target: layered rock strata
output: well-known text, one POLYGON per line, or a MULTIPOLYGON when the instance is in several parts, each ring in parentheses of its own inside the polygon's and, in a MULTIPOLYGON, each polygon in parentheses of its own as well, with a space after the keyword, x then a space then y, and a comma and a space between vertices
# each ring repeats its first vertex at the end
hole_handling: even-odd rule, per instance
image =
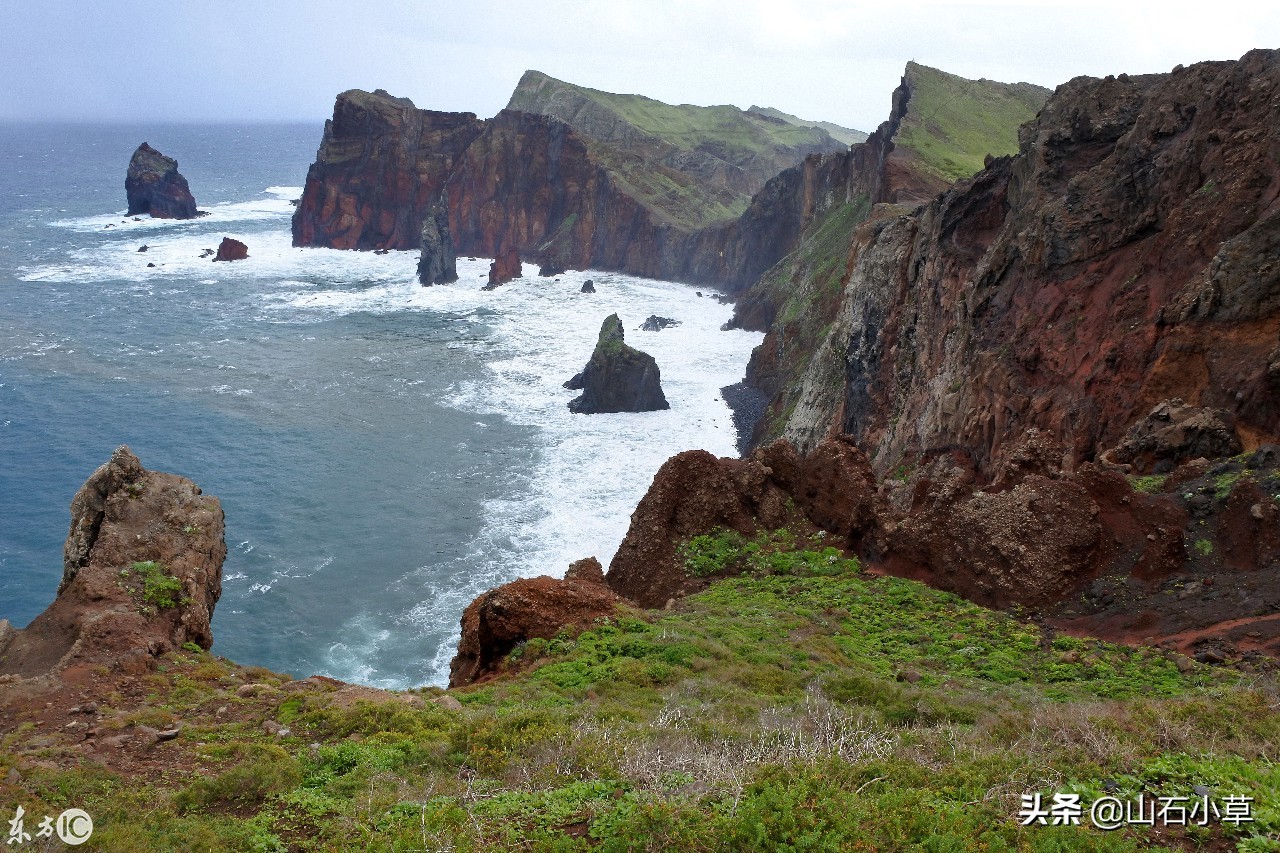
POLYGON ((135 151, 128 166, 125 183, 128 207, 127 216, 146 214, 156 218, 189 219, 198 216, 196 204, 186 180, 177 170, 177 161, 163 155, 144 141, 135 151))

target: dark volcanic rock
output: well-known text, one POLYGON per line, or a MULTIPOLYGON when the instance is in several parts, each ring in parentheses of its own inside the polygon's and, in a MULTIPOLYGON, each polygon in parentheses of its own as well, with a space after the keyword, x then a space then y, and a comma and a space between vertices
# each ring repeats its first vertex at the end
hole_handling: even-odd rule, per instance
POLYGON ((645 331, 659 331, 663 329, 680 325, 680 321, 655 315, 650 315, 638 329, 645 331))
POLYGON ((457 258, 448 225, 448 197, 446 192, 437 204, 433 205, 424 218, 421 233, 421 251, 417 269, 419 281, 425 286, 452 282, 457 280, 456 262, 457 258))
POLYGON ((1163 401, 1144 418, 1133 425, 1120 443, 1102 456, 1105 462, 1131 465, 1133 470, 1139 472, 1169 473, 1179 463, 1201 457, 1208 459, 1237 455, 1243 449, 1234 428, 1235 418, 1231 412, 1219 409, 1208 409, 1186 405, 1181 399, 1163 401))
POLYGON ((545 576, 518 580, 482 594, 467 607, 461 619, 461 639, 450 669, 450 686, 455 687, 486 680, 499 672, 508 654, 520 643, 533 638, 553 638, 565 627, 579 632, 591 626, 597 619, 612 617, 619 599, 607 586, 593 578, 599 568, 593 573, 584 560, 570 568, 570 577, 560 580, 545 576))
POLYGON ((555 277, 563 274, 568 271, 559 260, 555 259, 548 259, 541 262, 539 268, 539 277, 555 277))
POLYGON ((155 218, 189 219, 197 216, 196 203, 190 191, 186 180, 177 170, 177 161, 162 154, 144 142, 135 151, 129 163, 125 184, 128 206, 127 215, 146 213, 155 218))
POLYGON ((246 259, 248 258, 248 250, 247 245, 240 241, 229 237, 224 237, 219 246, 214 261, 232 261, 246 259))
POLYGON ((522 276, 522 267, 519 252, 514 247, 496 253, 495 260, 491 263, 487 283, 484 289, 490 290, 522 276))
POLYGON ((218 499, 205 495, 190 481, 174 475, 145 470, 127 447, 122 447, 90 477, 71 502, 71 527, 64 549, 64 570, 55 601, 26 628, 16 632, 0 621, 0 672, 34 676, 82 664, 123 665, 130 661, 146 664, 153 657, 191 641, 207 649, 212 645, 211 618, 221 591, 221 567, 226 554, 223 514, 218 499), (165 596, 147 595, 142 585, 147 570, 136 567, 136 563, 150 563, 154 581, 168 577, 173 589, 165 596))
POLYGON ((582 395, 569 403, 570 412, 585 414, 663 410, 670 408, 661 388, 660 371, 653 357, 625 344, 623 327, 617 315, 613 313, 604 321, 592 356, 582 372, 582 395))
POLYGON ((587 279, 580 288, 580 293, 595 293, 596 291, 593 280, 587 279))

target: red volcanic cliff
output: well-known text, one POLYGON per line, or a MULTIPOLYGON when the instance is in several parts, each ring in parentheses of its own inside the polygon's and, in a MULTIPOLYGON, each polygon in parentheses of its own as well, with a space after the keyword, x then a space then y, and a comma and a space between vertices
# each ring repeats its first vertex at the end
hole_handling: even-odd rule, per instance
POLYGON ((337 96, 333 118, 326 123, 316 161, 310 166, 301 200, 293 218, 293 243, 297 246, 320 246, 344 249, 418 249, 423 222, 458 158, 483 127, 473 114, 437 112, 417 109, 408 99, 395 98, 380 89, 374 94, 352 89, 337 96))
POLYGON ((1203 63, 1165 75, 1074 80, 1058 89, 1034 124, 1024 127, 1018 156, 1001 159, 912 215, 875 223, 864 247, 854 252, 831 342, 843 360, 843 393, 788 423, 787 434, 807 446, 833 426, 854 435, 883 472, 923 455, 961 448, 984 478, 990 478, 1028 429, 1035 428, 1065 448, 1062 463, 1069 468, 1096 457, 1163 400, 1177 398, 1231 415, 1246 449, 1280 438, 1280 165, 1280 51, 1253 51, 1238 62, 1203 63))

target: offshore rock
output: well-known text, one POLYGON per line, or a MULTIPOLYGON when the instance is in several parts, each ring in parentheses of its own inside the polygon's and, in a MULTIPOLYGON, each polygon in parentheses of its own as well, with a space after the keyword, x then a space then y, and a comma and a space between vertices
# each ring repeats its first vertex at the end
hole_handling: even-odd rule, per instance
POLYGON ((580 293, 595 293, 596 291, 593 280, 587 279, 580 288, 580 293))
POLYGON ((29 677, 90 665, 146 670, 154 657, 191 641, 207 650, 212 644, 211 618, 221 591, 221 571, 226 552, 223 514, 219 501, 182 476, 145 470, 128 448, 122 446, 91 476, 72 500, 70 531, 65 545, 63 574, 54 602, 23 630, 0 630, 0 672, 29 677))
POLYGON ((482 594, 467 607, 461 618, 461 636, 457 652, 451 663, 449 687, 456 687, 486 680, 501 672, 506 658, 517 645, 533 638, 553 638, 565 628, 578 632, 590 627, 599 619, 612 617, 620 599, 603 584, 591 579, 586 566, 578 569, 579 578, 560 580, 545 576, 518 580, 482 594))
POLYGON ((661 317, 654 315, 650 315, 638 329, 645 331, 659 331, 663 329, 681 325, 680 321, 671 318, 661 317))
POLYGON ((522 268, 519 251, 513 247, 496 253, 495 260, 491 263, 487 283, 483 289, 492 290, 503 284, 522 277, 522 268))
POLYGON ((611 314, 603 323, 593 354, 581 374, 583 394, 568 404, 571 412, 585 414, 664 410, 670 408, 661 387, 660 371, 652 356, 631 347, 625 343, 622 323, 616 314, 611 314))
POLYGON ((155 218, 188 219, 198 216, 196 204, 186 180, 177 170, 177 161, 162 154, 144 141, 135 151, 128 166, 125 184, 128 207, 127 215, 148 214, 155 218))
POLYGON ((448 196, 446 192, 437 203, 432 206, 424 218, 420 237, 421 249, 417 272, 420 283, 425 286, 454 282, 458 277, 456 267, 457 255, 450 235, 448 219, 448 196))
POLYGON ((246 259, 248 258, 248 249, 246 244, 233 238, 228 237, 224 237, 219 246, 213 261, 232 261, 246 259))

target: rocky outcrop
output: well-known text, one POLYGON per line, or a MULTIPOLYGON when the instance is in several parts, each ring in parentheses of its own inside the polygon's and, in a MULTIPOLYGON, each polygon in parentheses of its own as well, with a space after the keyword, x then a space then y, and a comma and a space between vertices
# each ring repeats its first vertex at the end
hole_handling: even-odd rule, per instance
POLYGON ((639 329, 643 331, 660 331, 664 329, 681 325, 680 321, 670 318, 651 315, 640 325, 639 329))
POLYGON ((652 411, 670 408, 661 387, 660 370, 652 356, 631 347, 625 343, 622 323, 616 314, 611 314, 603 323, 592 356, 580 375, 582 394, 569 403, 570 412, 585 414, 652 411))
POLYGON ((228 237, 224 237, 221 242, 212 261, 232 261, 246 259, 248 258, 248 248, 246 244, 233 238, 228 237))
POLYGON ((502 671, 506 658, 519 644, 534 638, 550 639, 564 630, 579 632, 591 626, 598 620, 612 617, 620 600, 609 588, 592 576, 599 573, 599 563, 595 563, 594 574, 586 560, 577 562, 563 581, 546 576, 518 580, 482 594, 467 607, 462 616, 459 646, 450 668, 450 688, 487 680, 502 671))
POLYGON ((704 587, 708 581, 688 573, 678 549, 692 538, 724 527, 746 536, 787 526, 805 526, 832 534, 832 544, 851 550, 859 550, 876 525, 876 485, 866 458, 848 439, 832 438, 807 457, 800 457, 787 442, 777 442, 759 449, 747 460, 719 458, 700 450, 683 452, 665 462, 632 516, 628 532, 610 564, 606 579, 612 590, 645 607, 660 607, 668 600, 704 587))
MULTIPOLYGON (((418 248, 425 215, 448 191, 449 230, 459 253, 492 257, 512 247, 551 275, 567 269, 603 268, 668 279, 719 283, 732 267, 722 256, 735 234, 721 227, 735 219, 770 176, 814 153, 844 151, 844 147, 819 128, 798 128, 771 117, 745 113, 731 107, 673 107, 634 96, 608 96, 535 74, 526 76, 508 108, 483 123, 470 114, 434 113, 383 93, 346 92, 339 96, 294 218, 294 244, 354 248, 418 248), (626 104, 661 109, 645 131, 630 121, 626 104)), ((749 251, 728 249, 732 258, 751 258, 749 251)))
POLYGON ((495 259, 490 266, 487 283, 484 289, 491 290, 522 276, 522 267, 519 252, 515 247, 496 253, 495 259))
POLYGON ((1235 430, 1235 419, 1232 412, 1188 406, 1180 398, 1161 402, 1144 418, 1133 425, 1116 447, 1101 456, 1104 462, 1130 466, 1131 470, 1142 473, 1168 474, 1180 463, 1198 458, 1212 459, 1236 455, 1243 449, 1235 430))
POLYGON ((147 214, 155 218, 189 219, 198 216, 196 204, 186 180, 177 170, 177 161, 164 155, 145 142, 135 150, 128 167, 125 183, 128 206, 127 215, 147 214))
POLYGON ((326 122, 316 160, 309 169, 303 193, 293 217, 293 243, 297 246, 319 246, 344 249, 419 249, 424 219, 440 198, 446 180, 462 153, 480 133, 484 125, 472 114, 419 110, 407 99, 393 97, 380 90, 370 93, 352 89, 337 96, 332 119, 326 122))
POLYGON ((127 447, 121 447, 90 477, 72 501, 70 531, 65 545, 63 573, 55 601, 24 630, 0 630, 0 672, 29 677, 97 664, 137 674, 148 670, 153 657, 191 642, 207 650, 212 644, 211 617, 221 591, 221 567, 226 554, 223 514, 219 501, 180 476, 146 470, 127 447))
POLYGON ((421 249, 417 272, 420 283, 425 286, 455 282, 458 277, 456 267, 457 256, 450 233, 448 219, 448 196, 445 192, 438 202, 431 207, 424 218, 420 238, 421 249))

